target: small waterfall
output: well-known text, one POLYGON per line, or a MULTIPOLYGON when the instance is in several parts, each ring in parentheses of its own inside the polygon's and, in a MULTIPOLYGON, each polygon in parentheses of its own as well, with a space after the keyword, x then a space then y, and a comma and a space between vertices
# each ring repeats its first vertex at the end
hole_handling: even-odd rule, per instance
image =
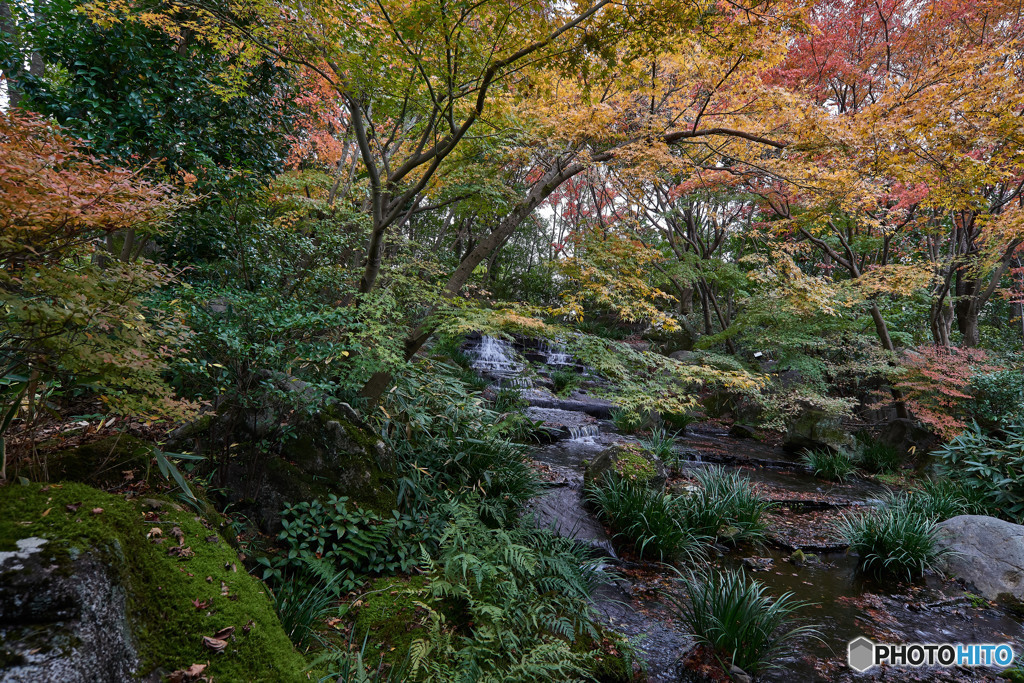
POLYGON ((545 342, 541 350, 546 357, 546 364, 552 366, 564 366, 573 364, 572 357, 566 352, 562 346, 557 344, 553 345, 547 342, 545 342))
POLYGON ((575 440, 581 440, 590 437, 595 437, 599 435, 599 429, 597 425, 591 424, 584 424, 582 425, 571 425, 567 426, 570 435, 570 439, 575 440))
POLYGON ((522 365, 515 360, 511 344, 507 341, 484 335, 477 346, 470 351, 474 359, 471 365, 475 370, 501 376, 516 374, 522 370, 522 365))

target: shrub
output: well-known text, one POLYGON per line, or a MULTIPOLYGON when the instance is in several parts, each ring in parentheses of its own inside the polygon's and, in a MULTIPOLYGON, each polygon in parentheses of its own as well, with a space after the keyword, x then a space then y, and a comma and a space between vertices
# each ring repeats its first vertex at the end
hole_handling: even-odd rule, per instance
POLYGON ((967 406, 976 421, 988 427, 1003 427, 1014 424, 1024 423, 1024 375, 1018 366, 1010 369, 976 375, 971 378, 969 389, 974 398, 967 406))
POLYGON ((654 427, 647 438, 641 440, 642 445, 656 457, 665 462, 671 462, 676 460, 675 443, 676 433, 671 433, 660 427, 654 427))
POLYGON ((307 561, 305 571, 298 572, 287 581, 281 581, 273 594, 275 607, 285 632, 300 651, 306 651, 314 642, 323 646, 325 642, 316 629, 330 613, 337 612, 338 588, 346 576, 335 570, 330 563, 314 559, 307 561))
POLYGON ((912 579, 935 565, 936 561, 948 551, 939 548, 936 542, 937 526, 933 519, 895 507, 885 508, 865 513, 847 514, 837 524, 837 531, 849 545, 849 550, 859 556, 858 566, 863 572, 881 577, 900 577, 912 579))
POLYGON ((939 475, 958 483, 972 500, 983 501, 986 506, 1013 520, 1020 520, 1024 514, 1024 424, 1007 427, 1004 438, 988 437, 976 423, 936 451, 936 469, 939 475))
POLYGON ((571 680, 585 677, 594 664, 594 653, 574 652, 570 645, 580 637, 596 638, 598 632, 589 602, 590 592, 598 578, 595 562, 580 544, 547 531, 520 525, 507 529, 489 529, 476 515, 471 505, 452 507, 446 512, 452 521, 444 533, 438 558, 424 561, 428 581, 420 604, 428 610, 428 635, 413 642, 410 652, 412 673, 431 680, 479 680, 479 672, 487 672, 487 680, 571 680))
POLYGON ((582 383, 582 377, 572 369, 560 369, 551 373, 550 377, 553 383, 555 393, 560 396, 567 396, 574 392, 582 383))
POLYGON ((673 604, 693 637, 713 650, 726 671, 733 665, 752 675, 777 666, 774 662, 788 650, 794 640, 804 637, 817 637, 818 631, 815 626, 794 624, 793 617, 798 610, 811 606, 808 602, 796 600, 793 593, 788 592, 776 598, 766 594, 764 586, 755 580, 749 579, 742 570, 707 571, 680 576, 689 601, 683 601, 670 594, 664 596, 673 604))
POLYGON ((891 473, 897 471, 902 464, 903 458, 899 450, 894 446, 876 441, 872 441, 864 445, 862 457, 862 463, 865 469, 873 473, 891 473))
POLYGON ((598 516, 632 545, 640 557, 668 560, 699 555, 703 545, 712 539, 698 534, 682 520, 679 497, 653 490, 642 483, 608 472, 602 481, 588 490, 587 497, 596 507, 598 516))
POLYGON ((736 471, 728 471, 719 465, 697 470, 694 474, 698 488, 687 495, 680 496, 679 508, 686 526, 703 536, 716 537, 726 537, 734 542, 745 540, 759 540, 764 537, 765 527, 761 517, 773 504, 761 499, 755 492, 748 478, 736 471))
POLYGON ((414 521, 396 514, 388 520, 355 506, 349 507, 347 498, 330 495, 325 503, 317 500, 285 506, 282 516, 283 530, 277 538, 285 543, 286 555, 257 560, 264 567, 263 580, 273 579, 285 585, 309 569, 311 561, 328 563, 339 576, 330 583, 337 588, 335 592, 352 590, 361 574, 408 571, 417 565, 420 550, 412 534, 418 528, 414 521))
POLYGON ((816 476, 832 481, 843 481, 857 469, 851 456, 846 453, 821 449, 823 450, 806 450, 801 458, 801 462, 811 469, 816 476))
POLYGON ((481 514, 493 521, 512 519, 523 503, 537 493, 539 484, 535 473, 525 460, 525 448, 509 440, 504 431, 508 426, 495 411, 487 409, 480 398, 466 392, 464 385, 446 371, 446 367, 423 363, 416 371, 397 378, 396 387, 387 393, 386 419, 382 421, 381 436, 397 460, 399 508, 410 515, 433 517, 440 525, 438 501, 460 500, 480 492, 481 514))

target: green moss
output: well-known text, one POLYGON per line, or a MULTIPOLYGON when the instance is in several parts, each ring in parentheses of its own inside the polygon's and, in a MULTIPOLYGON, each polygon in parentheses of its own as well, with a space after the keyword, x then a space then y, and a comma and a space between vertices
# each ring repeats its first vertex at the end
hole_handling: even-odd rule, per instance
POLYGON ((212 529, 205 527, 193 513, 169 508, 161 511, 159 519, 146 519, 142 506, 82 484, 68 482, 60 485, 8 486, 0 491, 0 542, 7 543, 33 535, 52 540, 51 550, 71 557, 81 552, 97 556, 112 567, 127 592, 130 624, 139 649, 141 675, 159 668, 170 671, 209 661, 208 675, 222 681, 304 681, 305 660, 295 651, 283 631, 262 584, 246 573, 233 549, 212 529), (202 645, 202 638, 230 625, 236 629, 224 653, 217 656, 202 645), (184 544, 195 554, 186 560, 167 555, 174 542, 171 531, 176 525, 184 534, 184 544), (153 527, 161 528, 164 540, 158 544, 146 536, 153 527), (198 610, 194 601, 210 603, 198 610), (80 506, 70 511, 66 505, 80 506))
POLYGON ((373 661, 382 654, 386 662, 393 665, 400 664, 416 638, 422 636, 425 630, 422 608, 417 608, 414 602, 424 600, 426 580, 423 576, 408 577, 383 577, 372 582, 368 593, 363 599, 355 620, 355 628, 358 639, 368 636, 367 649, 368 661, 373 661))
POLYGON ((613 468, 621 477, 633 480, 648 481, 654 478, 657 474, 654 464, 640 446, 633 444, 619 445, 613 468))

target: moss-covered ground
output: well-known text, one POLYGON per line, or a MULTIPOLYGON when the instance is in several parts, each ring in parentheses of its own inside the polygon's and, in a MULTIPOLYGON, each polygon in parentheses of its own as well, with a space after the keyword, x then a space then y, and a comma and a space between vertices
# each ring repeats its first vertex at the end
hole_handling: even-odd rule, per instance
POLYGON ((0 550, 12 549, 18 539, 37 535, 53 542, 47 547, 57 561, 89 552, 108 563, 122 582, 128 598, 129 618, 141 661, 140 676, 158 670, 169 672, 198 663, 210 663, 205 674, 217 681, 307 681, 305 659, 296 652, 280 625, 264 585, 247 574, 233 549, 199 517, 168 502, 151 511, 146 503, 134 502, 75 482, 48 485, 8 486, 0 490, 0 550), (204 647, 203 638, 229 627, 235 627, 222 654, 204 647), (179 543, 174 529, 179 529, 184 539, 179 543))

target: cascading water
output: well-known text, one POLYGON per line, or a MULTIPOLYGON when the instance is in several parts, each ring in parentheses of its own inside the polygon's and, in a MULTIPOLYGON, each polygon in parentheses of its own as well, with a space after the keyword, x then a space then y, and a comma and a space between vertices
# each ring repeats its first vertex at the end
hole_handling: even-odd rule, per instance
POLYGON ((585 424, 581 425, 568 425, 567 428, 570 435, 570 439, 575 440, 580 440, 595 437, 599 435, 599 429, 597 425, 591 424, 585 424))
POLYGON ((541 350, 546 357, 546 364, 552 366, 564 366, 573 364, 572 357, 559 345, 555 345, 545 342, 541 350))
POLYGON ((471 365, 475 370, 498 376, 506 376, 519 373, 522 369, 522 365, 515 360, 511 344, 507 341, 484 335, 477 346, 470 351, 474 359, 471 365))

